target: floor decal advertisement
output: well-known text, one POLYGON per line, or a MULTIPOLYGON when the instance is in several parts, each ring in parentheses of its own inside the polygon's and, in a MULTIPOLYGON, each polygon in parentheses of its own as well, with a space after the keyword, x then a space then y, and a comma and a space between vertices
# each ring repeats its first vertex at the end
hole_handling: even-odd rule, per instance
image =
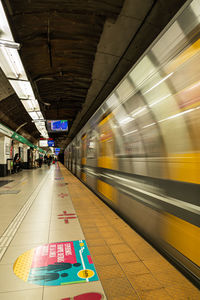
POLYGON ((53 243, 40 246, 36 248, 30 250, 26 252, 19 256, 14 264, 13 270, 16 275, 23 280, 30 283, 41 285, 54 286, 85 282, 97 281, 98 277, 87 246, 85 240, 78 241, 73 241, 53 243))

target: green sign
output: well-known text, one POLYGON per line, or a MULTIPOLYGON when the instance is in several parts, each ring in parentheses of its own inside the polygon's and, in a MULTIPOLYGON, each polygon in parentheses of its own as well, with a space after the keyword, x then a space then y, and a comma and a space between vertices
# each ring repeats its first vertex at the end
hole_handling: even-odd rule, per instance
POLYGON ((35 145, 34 145, 25 138, 17 133, 15 131, 11 137, 12 138, 18 141, 31 147, 35 148, 35 145))
POLYGON ((42 153, 46 153, 45 151, 37 146, 32 144, 32 143, 22 136, 12 130, 0 123, 0 132, 1 132, 6 135, 13 139, 14 139, 20 142, 21 143, 28 145, 28 146, 33 148, 37 150, 42 153))

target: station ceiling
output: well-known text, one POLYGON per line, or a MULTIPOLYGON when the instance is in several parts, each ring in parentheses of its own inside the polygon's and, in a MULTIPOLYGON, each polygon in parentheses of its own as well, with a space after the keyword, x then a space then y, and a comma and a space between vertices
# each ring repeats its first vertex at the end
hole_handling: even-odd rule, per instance
MULTIPOLYGON (((40 108, 46 120, 67 119, 69 123, 69 132, 64 134, 57 133, 55 134, 49 133, 49 137, 54 137, 57 147, 64 148, 88 120, 117 84, 153 41, 187 0, 102 0, 43 0, 4 0, 3 3, 15 41, 21 44, 20 55, 24 66, 37 98, 40 104, 40 108)), ((40 135, 31 119, 11 87, 0 69, 0 121, 15 131, 21 124, 26 123, 19 132, 33 141, 38 140, 40 135)))

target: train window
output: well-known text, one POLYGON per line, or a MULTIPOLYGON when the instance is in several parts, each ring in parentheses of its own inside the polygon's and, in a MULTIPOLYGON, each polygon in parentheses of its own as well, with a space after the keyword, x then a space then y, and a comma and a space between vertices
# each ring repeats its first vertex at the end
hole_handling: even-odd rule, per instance
POLYGON ((184 37, 184 34, 182 30, 177 21, 169 28, 169 29, 154 46, 151 50, 154 55, 156 58, 156 59, 160 64, 167 60, 171 55, 171 51, 179 44, 184 37))
POLYGON ((135 92, 135 90, 132 83, 127 79, 125 79, 116 90, 117 93, 119 97, 120 102, 124 102, 125 101, 132 96, 135 92))
POLYGON ((113 112, 119 126, 115 126, 115 130, 116 146, 115 148, 116 152, 116 156, 120 155, 121 156, 131 155, 132 156, 144 155, 144 149, 137 125, 134 119, 135 118, 132 118, 128 115, 123 107, 120 107, 113 112))
POLYGON ((84 158, 85 160, 86 156, 86 134, 84 134, 81 139, 82 143, 81 144, 81 154, 82 160, 84 158))
POLYGON ((77 160, 80 160, 81 158, 81 152, 80 141, 81 140, 77 139, 76 149, 77 153, 77 160))
POLYGON ((110 114, 102 120, 99 124, 99 137, 100 141, 99 146, 99 155, 102 156, 113 156, 113 150, 114 146, 113 139, 113 132, 110 124, 110 120, 112 117, 112 115, 110 114))
POLYGON ((119 102, 117 95, 114 93, 106 100, 106 104, 110 110, 111 109, 114 107, 118 106, 119 102))
POLYGON ((134 83, 135 87, 138 89, 141 87, 145 80, 153 75, 155 71, 155 68, 150 59, 146 56, 145 56, 135 68, 130 72, 129 76, 134 83))
POLYGON ((133 119, 133 121, 126 124, 122 127, 123 132, 123 136, 126 144, 125 150, 130 154, 135 155, 145 155, 152 156, 156 156, 160 155, 160 139, 158 127, 156 124, 154 117, 149 107, 145 103, 145 99, 143 95, 139 92, 125 102, 124 107, 130 114, 133 119))
POLYGON ((97 153, 96 152, 97 148, 96 143, 96 132, 93 130, 89 132, 87 136, 87 158, 89 159, 96 158, 97 153))

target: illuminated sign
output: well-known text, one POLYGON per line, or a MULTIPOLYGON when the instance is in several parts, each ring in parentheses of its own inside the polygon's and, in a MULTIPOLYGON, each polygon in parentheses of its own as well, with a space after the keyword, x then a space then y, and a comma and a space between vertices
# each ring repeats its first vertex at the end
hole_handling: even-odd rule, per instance
POLYGON ((39 142, 39 146, 42 147, 48 147, 48 141, 46 140, 40 140, 39 142))
POLYGON ((66 120, 48 120, 47 123, 47 127, 49 132, 63 132, 68 131, 68 121, 66 120))
POLYGON ((52 140, 48 140, 48 146, 50 147, 54 147, 55 146, 55 142, 52 140))

